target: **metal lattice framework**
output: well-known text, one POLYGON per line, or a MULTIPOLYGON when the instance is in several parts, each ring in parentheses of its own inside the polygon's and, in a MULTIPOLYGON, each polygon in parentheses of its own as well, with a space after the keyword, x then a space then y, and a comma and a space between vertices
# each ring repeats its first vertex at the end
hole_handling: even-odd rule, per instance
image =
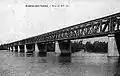
POLYGON ((8 44, 8 45, 12 46, 13 45, 21 45, 33 43, 42 42, 47 42, 60 40, 71 39, 78 39, 91 37, 104 36, 109 34, 114 33, 120 32, 120 13, 118 13, 116 14, 110 15, 105 17, 93 20, 79 24, 72 26, 68 27, 58 30, 46 33, 38 36, 32 37, 18 41, 8 44))

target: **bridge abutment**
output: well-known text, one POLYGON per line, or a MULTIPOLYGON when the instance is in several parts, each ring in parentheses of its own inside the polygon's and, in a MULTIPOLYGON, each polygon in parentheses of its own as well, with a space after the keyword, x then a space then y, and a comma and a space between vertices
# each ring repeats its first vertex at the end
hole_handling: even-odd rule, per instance
POLYGON ((108 56, 119 56, 118 47, 117 46, 118 44, 117 43, 115 34, 109 34, 108 37, 108 56))
POLYGON ((62 40, 60 41, 56 41, 55 50, 56 53, 62 53, 60 54, 66 56, 71 55, 71 41, 69 40, 62 40))

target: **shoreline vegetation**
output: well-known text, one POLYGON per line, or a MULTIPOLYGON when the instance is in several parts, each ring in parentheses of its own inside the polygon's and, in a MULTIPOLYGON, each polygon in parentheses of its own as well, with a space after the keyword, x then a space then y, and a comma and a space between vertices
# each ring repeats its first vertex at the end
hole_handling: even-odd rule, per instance
POLYGON ((93 43, 92 43, 89 41, 84 44, 83 45, 83 41, 75 41, 71 43, 71 49, 72 53, 83 51, 89 53, 96 53, 103 54, 107 53, 108 49, 107 50, 108 47, 108 43, 106 42, 102 42, 96 41, 93 43))
POLYGON ((5 45, 0 45, 0 50, 8 50, 3 46, 5 45))

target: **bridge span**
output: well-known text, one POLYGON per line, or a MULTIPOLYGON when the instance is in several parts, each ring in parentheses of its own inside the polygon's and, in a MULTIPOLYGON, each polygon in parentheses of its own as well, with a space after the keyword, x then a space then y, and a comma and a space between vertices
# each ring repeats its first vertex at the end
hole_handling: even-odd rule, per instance
POLYGON ((40 53, 46 53, 47 51, 52 50, 56 52, 61 52, 61 54, 71 54, 71 40, 78 39, 91 38, 95 37, 108 36, 108 56, 119 56, 120 52, 120 13, 115 13, 117 14, 114 14, 100 18, 89 21, 82 23, 78 24, 68 27, 57 30, 32 37, 21 40, 6 44, 2 45, 4 47, 7 49, 17 52, 34 52, 35 50, 39 50, 40 53), (51 46, 51 49, 50 48, 51 46))

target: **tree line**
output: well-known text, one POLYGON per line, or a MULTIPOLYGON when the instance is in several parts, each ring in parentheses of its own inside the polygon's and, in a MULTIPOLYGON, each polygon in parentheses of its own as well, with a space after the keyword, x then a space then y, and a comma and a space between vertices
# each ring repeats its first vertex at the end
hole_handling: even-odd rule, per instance
POLYGON ((83 41, 78 41, 76 42, 77 41, 71 43, 71 49, 72 53, 77 52, 83 50, 86 52, 90 52, 99 53, 107 53, 107 51, 108 49, 107 50, 108 44, 107 42, 102 42, 96 41, 93 43, 92 43, 89 41, 84 44, 83 45, 83 41))

